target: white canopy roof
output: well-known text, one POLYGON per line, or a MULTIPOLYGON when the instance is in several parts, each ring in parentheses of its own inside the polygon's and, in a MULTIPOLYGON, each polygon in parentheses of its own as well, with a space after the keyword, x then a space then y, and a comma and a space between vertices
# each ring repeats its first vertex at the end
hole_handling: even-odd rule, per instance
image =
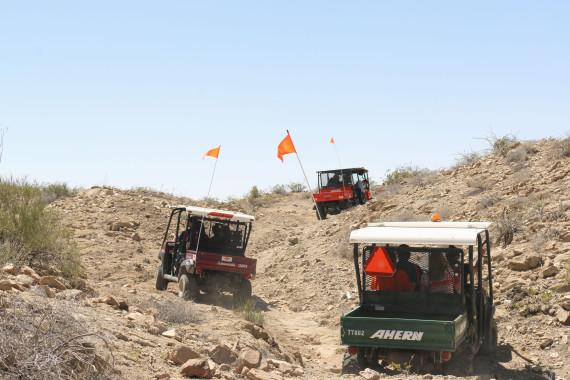
POLYGON ((256 219, 254 216, 232 211, 228 211, 216 209, 200 207, 181 205, 176 206, 170 206, 170 208, 184 208, 189 213, 194 215, 226 219, 241 221, 246 222, 252 222, 256 219))
POLYGON ((354 243, 397 244, 422 244, 445 245, 476 245, 476 239, 478 234, 486 229, 492 223, 486 222, 388 222, 384 223, 371 223, 366 227, 351 232, 349 242, 354 243))

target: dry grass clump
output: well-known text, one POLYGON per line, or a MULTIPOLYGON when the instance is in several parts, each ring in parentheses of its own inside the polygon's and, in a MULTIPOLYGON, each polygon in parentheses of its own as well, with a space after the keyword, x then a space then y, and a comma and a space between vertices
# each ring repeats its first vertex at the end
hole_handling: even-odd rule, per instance
POLYGON ((504 247, 508 246, 513 240, 515 236, 515 234, 521 231, 521 217, 520 212, 511 212, 507 207, 503 211, 502 216, 497 220, 496 220, 491 228, 495 228, 494 236, 496 236, 496 243, 499 244, 499 243, 504 247))
POLYGON ((113 358, 111 350, 105 339, 96 333, 85 330, 84 324, 75 319, 73 311, 62 307, 56 307, 46 304, 26 302, 14 298, 0 299, 0 335, 2 339, 0 346, 0 377, 23 379, 105 379, 109 377, 113 367, 113 358))
POLYGON ((389 169, 386 173, 385 180, 385 184, 401 183, 406 179, 420 176, 421 177, 434 173, 435 171, 425 168, 420 168, 417 166, 408 165, 406 166, 401 165, 390 171, 389 169))
POLYGON ((48 201, 69 195, 71 191, 66 186, 59 184, 45 186, 27 183, 23 180, 0 180, 0 264, 7 262, 20 263, 43 268, 50 271, 54 271, 71 280, 77 280, 81 273, 81 267, 79 251, 71 236, 71 232, 63 226, 59 215, 55 209, 48 207, 48 201))
POLYGON ((457 155, 455 167, 457 168, 458 167, 470 164, 475 162, 481 158, 481 154, 479 152, 471 151, 469 152, 455 154, 457 155))
POLYGON ((562 139, 556 140, 555 145, 555 152, 558 157, 570 157, 570 131, 567 135, 567 137, 562 139))
POLYGON ((502 137, 497 137, 492 131, 489 137, 482 138, 489 143, 491 147, 491 152, 496 153, 503 157, 506 157, 507 153, 520 145, 518 138, 512 134, 508 134, 502 137))
POLYGON ((496 194, 491 194, 489 195, 484 197, 478 200, 477 205, 478 208, 487 208, 492 206, 496 204, 500 201, 500 197, 496 194))
POLYGON ((243 302, 239 304, 234 308, 234 312, 239 315, 244 319, 257 325, 263 327, 265 322, 264 315, 262 311, 256 309, 255 304, 251 299, 243 302))
POLYGON ((133 302, 138 306, 150 312, 151 308, 158 319, 169 324, 182 325, 192 323, 200 323, 200 318, 194 306, 193 302, 186 301, 181 298, 173 298, 169 297, 169 299, 142 299, 137 302, 133 302))

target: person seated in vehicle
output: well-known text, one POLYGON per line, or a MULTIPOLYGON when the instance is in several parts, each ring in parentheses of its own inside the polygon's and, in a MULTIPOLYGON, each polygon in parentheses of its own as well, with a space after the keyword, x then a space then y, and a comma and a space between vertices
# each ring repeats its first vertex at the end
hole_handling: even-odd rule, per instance
POLYGON ((411 254, 410 247, 405 244, 401 244, 396 250, 398 261, 396 264, 396 268, 405 272, 408 276, 410 282, 414 291, 420 291, 420 283, 422 271, 420 267, 416 264, 409 261, 411 254))
POLYGON ((454 273, 443 253, 431 253, 429 260, 428 270, 421 275, 421 290, 424 291, 436 293, 454 293, 454 273))
POLYGON ((199 248, 201 247, 204 248, 208 243, 209 237, 206 233, 205 229, 200 220, 193 223, 193 227, 190 233, 191 237, 188 241, 187 249, 192 250, 196 250, 197 246, 199 248), (197 243, 199 238, 199 244, 197 243))
MULTIPOLYGON (((460 255, 458 251, 449 251, 445 255, 454 273, 454 289, 455 293, 461 293, 461 276, 463 271, 465 274, 464 282, 467 283, 469 271, 469 263, 464 263, 462 268, 461 264, 460 255)), ((479 257, 473 267, 474 275, 478 273, 478 269, 479 263, 480 258, 479 257)), ((456 249, 455 245, 450 245, 449 248, 456 249)), ((485 255, 485 248, 482 249, 482 255, 485 255)))
POLYGON ((329 178, 328 183, 328 187, 334 188, 337 187, 342 187, 342 183, 339 181, 338 176, 337 174, 333 174, 332 177, 329 178))
MULTIPOLYGON (((399 291, 404 291, 409 292, 413 291, 414 287, 412 285, 406 272, 403 270, 396 268, 396 269, 392 276, 373 276, 371 282, 371 290, 399 291)), ((393 262, 395 262, 395 257, 394 253, 389 252, 389 255, 393 262)))
POLYGON ((223 250, 226 245, 228 233, 228 227, 218 223, 213 226, 212 232, 213 230, 213 235, 209 241, 209 245, 212 249, 217 250, 223 250))

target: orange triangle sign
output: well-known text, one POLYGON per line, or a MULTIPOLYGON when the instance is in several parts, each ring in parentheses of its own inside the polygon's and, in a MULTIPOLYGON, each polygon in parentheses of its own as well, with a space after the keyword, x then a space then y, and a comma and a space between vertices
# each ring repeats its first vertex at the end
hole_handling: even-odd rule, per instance
POLYGON ((395 266, 388 253, 386 247, 375 247, 372 252, 370 256, 367 260, 364 265, 364 270, 367 275, 386 276, 392 277, 395 271, 395 266))

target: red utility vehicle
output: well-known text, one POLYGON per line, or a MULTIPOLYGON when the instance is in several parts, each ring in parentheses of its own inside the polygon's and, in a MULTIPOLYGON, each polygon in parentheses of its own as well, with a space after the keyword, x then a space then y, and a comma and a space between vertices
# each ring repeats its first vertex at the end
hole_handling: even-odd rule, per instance
POLYGON ((326 219, 327 214, 338 214, 344 209, 360 204, 364 204, 368 200, 372 198, 369 187, 368 170, 361 168, 350 168, 346 169, 342 169, 322 171, 318 171, 318 193, 313 194, 316 205, 314 207, 318 219, 326 219))
POLYGON ((250 281, 256 274, 256 259, 244 257, 252 226, 253 216, 235 212, 181 205, 171 207, 172 211, 168 222, 161 249, 158 256, 162 263, 158 270, 155 289, 163 291, 167 289, 169 282, 178 282, 178 295, 186 300, 196 299, 202 290, 207 293, 218 292, 231 292, 238 303, 250 298, 252 290, 250 281))

